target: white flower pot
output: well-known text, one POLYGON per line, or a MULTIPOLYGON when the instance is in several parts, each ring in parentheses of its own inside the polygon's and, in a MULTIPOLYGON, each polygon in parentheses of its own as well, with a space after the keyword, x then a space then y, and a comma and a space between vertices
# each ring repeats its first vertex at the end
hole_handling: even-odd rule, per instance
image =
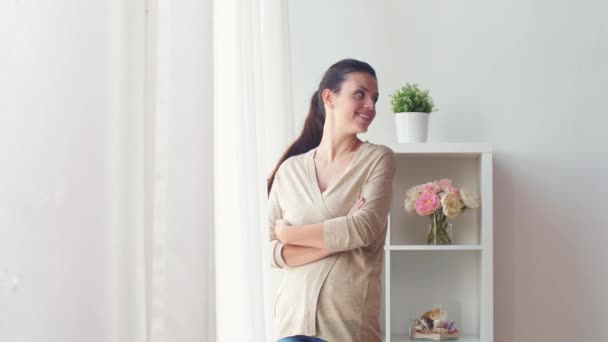
POLYGON ((397 132, 397 139, 399 143, 422 142, 426 142, 428 134, 428 125, 430 113, 410 112, 406 112, 402 113, 395 113, 396 126, 397 132))

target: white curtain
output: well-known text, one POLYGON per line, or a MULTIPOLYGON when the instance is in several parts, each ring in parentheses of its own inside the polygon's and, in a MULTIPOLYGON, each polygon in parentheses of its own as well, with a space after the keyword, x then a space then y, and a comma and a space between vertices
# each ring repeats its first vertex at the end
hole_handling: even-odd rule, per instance
POLYGON ((112 312, 112 341, 146 342, 177 341, 269 341, 273 340, 271 310, 277 275, 271 273, 265 251, 267 247, 265 180, 282 150, 293 137, 286 5, 284 1, 210 0, 141 0, 122 5, 123 27, 116 27, 115 72, 118 78, 115 95, 121 106, 109 122, 112 133, 109 157, 113 160, 110 185, 114 205, 111 223, 113 240, 110 293, 112 312))
POLYGON ((275 281, 269 270, 265 252, 268 243, 266 223, 266 179, 274 163, 291 138, 292 125, 286 1, 276 0, 264 1, 254 0, 228 0, 214 2, 214 120, 215 190, 217 326, 218 341, 272 341, 271 307, 275 281))

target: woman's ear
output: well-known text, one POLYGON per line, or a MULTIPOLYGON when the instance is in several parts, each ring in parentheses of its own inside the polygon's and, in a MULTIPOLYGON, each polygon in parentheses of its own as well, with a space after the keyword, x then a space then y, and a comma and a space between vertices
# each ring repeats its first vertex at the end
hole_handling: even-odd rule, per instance
POLYGON ((321 96, 324 103, 326 105, 330 108, 333 108, 334 102, 334 93, 329 89, 324 89, 322 92, 321 96))

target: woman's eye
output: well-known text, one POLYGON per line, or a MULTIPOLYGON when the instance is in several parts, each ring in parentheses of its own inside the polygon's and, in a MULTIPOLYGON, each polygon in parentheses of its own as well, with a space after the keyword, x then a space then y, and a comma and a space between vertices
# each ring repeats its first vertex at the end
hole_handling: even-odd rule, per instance
POLYGON ((362 98, 364 95, 364 93, 360 91, 358 91, 357 93, 356 91, 356 96, 360 98, 362 98))

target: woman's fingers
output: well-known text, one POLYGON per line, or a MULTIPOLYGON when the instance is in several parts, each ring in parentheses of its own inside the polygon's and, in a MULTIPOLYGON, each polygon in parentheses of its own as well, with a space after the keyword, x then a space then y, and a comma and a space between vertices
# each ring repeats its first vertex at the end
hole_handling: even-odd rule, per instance
POLYGON ((365 198, 361 197, 349 211, 347 215, 351 215, 355 213, 364 206, 365 202, 365 198))
POLYGON ((365 204, 365 202, 366 202, 364 197, 361 197, 360 202, 359 200, 359 205, 358 205, 356 210, 358 210, 362 208, 365 204))

